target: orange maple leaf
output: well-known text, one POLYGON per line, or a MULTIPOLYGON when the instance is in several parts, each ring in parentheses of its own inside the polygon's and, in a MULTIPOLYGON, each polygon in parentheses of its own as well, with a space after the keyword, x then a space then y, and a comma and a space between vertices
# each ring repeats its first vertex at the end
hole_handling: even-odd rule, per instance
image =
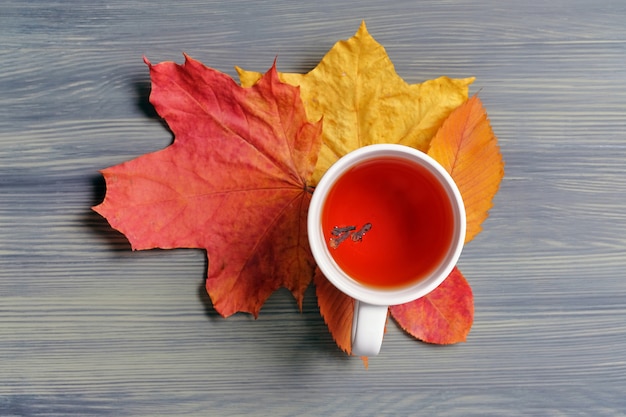
POLYGON ((471 241, 481 230, 481 225, 488 215, 488 210, 493 206, 493 199, 498 190, 501 180, 504 175, 504 163, 497 143, 497 139, 489 123, 486 112, 479 98, 474 96, 461 105, 451 113, 430 143, 430 147, 427 153, 436 160, 447 170, 454 180, 462 196, 466 210, 467 226, 465 243, 471 241))
POLYGON ((308 121, 297 89, 279 81, 275 67, 271 68, 253 88, 242 88, 226 75, 185 56, 185 63, 181 65, 170 62, 153 65, 148 61, 152 83, 151 102, 175 135, 174 143, 165 149, 101 171, 108 185, 105 200, 93 209, 108 219, 111 226, 125 234, 134 249, 167 248, 205 248, 209 258, 207 289, 217 311, 225 317, 241 310, 257 315, 262 305, 272 292, 283 286, 289 289, 301 306, 303 295, 313 276, 315 264, 309 249, 306 232, 306 217, 311 194, 309 183, 321 145, 321 124, 308 121))
POLYGON ((316 269, 314 279, 320 312, 330 332, 338 347, 348 354, 351 354, 351 333, 354 308, 354 300, 349 296, 337 289, 322 273, 319 269, 316 269))

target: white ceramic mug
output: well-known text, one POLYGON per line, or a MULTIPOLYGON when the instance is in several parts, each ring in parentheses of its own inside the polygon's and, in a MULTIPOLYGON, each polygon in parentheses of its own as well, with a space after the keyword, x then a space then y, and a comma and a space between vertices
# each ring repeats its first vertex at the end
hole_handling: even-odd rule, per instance
POLYGON ((349 153, 337 161, 324 175, 315 189, 308 212, 308 236, 312 253, 321 271, 335 287, 355 300, 352 328, 352 354, 359 356, 373 356, 379 353, 382 342, 389 306, 401 304, 423 297, 433 290, 445 280, 456 264, 463 248, 466 229, 466 221, 464 205, 459 190, 451 177, 439 163, 424 153, 406 146, 393 144, 378 144, 363 147, 349 153), (343 270, 333 258, 332 249, 328 242, 328 233, 324 233, 322 222, 323 209, 329 193, 344 173, 369 161, 393 158, 423 167, 436 178, 448 199, 452 215, 451 239, 443 257, 429 273, 418 280, 407 285, 393 288, 382 288, 364 284, 356 280, 343 270))

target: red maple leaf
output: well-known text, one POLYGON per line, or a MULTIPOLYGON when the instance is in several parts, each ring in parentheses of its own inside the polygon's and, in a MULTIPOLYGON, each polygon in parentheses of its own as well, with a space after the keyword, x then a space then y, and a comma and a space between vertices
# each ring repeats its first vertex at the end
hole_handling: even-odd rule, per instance
POLYGON ((309 183, 321 145, 321 122, 309 123, 297 88, 280 82, 274 65, 253 88, 241 88, 228 76, 186 56, 184 65, 167 62, 153 65, 146 59, 152 82, 151 102, 176 136, 173 144, 164 149, 102 171, 107 187, 105 201, 93 209, 108 219, 111 226, 125 234, 134 249, 205 248, 209 258, 207 289, 216 310, 225 317, 239 311, 257 315, 262 305, 272 292, 281 287, 289 288, 300 305, 314 272, 315 263, 310 252, 306 232, 306 219, 311 193, 309 183))
POLYGON ((425 296, 408 303, 389 307, 391 315, 406 332, 423 341, 436 344, 450 344, 465 341, 473 323, 474 308, 472 291, 459 269, 455 267, 442 284, 425 296))

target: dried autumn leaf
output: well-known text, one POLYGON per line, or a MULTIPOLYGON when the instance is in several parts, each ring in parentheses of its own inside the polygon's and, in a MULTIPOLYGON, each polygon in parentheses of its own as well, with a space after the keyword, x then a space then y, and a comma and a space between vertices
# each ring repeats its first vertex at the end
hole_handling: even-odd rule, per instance
MULTIPOLYGON (((313 184, 317 184, 320 178, 337 159, 349 152, 366 145, 380 143, 399 143, 424 151, 428 149, 430 141, 451 111, 468 99, 468 87, 475 78, 457 79, 442 77, 419 84, 408 85, 397 73, 384 48, 368 33, 364 22, 355 35, 350 39, 336 43, 315 68, 306 74, 280 73, 281 80, 295 86, 300 86, 302 99, 309 117, 316 120, 324 116, 323 144, 313 177, 313 184)), ((237 69, 243 86, 251 86, 260 78, 261 74, 237 69)))
POLYGON ((459 270, 456 266, 443 283, 430 293, 421 298, 405 304, 390 307, 390 312, 395 321, 408 333, 425 342, 437 344, 450 344, 465 341, 473 323, 474 306, 471 288, 459 270))
MULTIPOLYGON (((335 342, 339 348, 350 356, 352 352, 351 344, 352 322, 354 311, 354 300, 339 290, 323 275, 319 269, 316 269, 314 279, 320 312, 335 342)), ((365 368, 368 368, 368 356, 360 356, 365 368)))
POLYGON ((93 209, 108 219, 111 226, 125 234, 134 249, 167 248, 206 248, 209 258, 207 289, 217 311, 226 316, 242 310, 257 315, 266 298, 279 287, 288 287, 300 304, 304 291, 312 279, 315 264, 309 249, 306 233, 306 217, 310 199, 309 184, 321 143, 321 123, 309 124, 297 88, 280 82, 274 66, 253 88, 241 88, 229 77, 186 56, 184 65, 167 62, 149 66, 152 82, 151 102, 176 136, 173 144, 165 149, 104 170, 107 189, 105 200, 93 209))
POLYGON ((473 239, 481 230, 481 225, 488 215, 488 211, 492 206, 492 201, 497 191, 504 174, 504 163, 497 143, 497 139, 492 130, 485 111, 479 98, 475 96, 453 111, 431 142, 427 153, 440 163, 450 174, 456 183, 463 198, 466 210, 467 221, 466 243, 473 239))
POLYGON ((339 348, 348 354, 351 354, 351 337, 352 321, 354 309, 354 300, 350 297, 339 290, 325 277, 319 269, 316 269, 314 279, 320 312, 332 336, 339 348))

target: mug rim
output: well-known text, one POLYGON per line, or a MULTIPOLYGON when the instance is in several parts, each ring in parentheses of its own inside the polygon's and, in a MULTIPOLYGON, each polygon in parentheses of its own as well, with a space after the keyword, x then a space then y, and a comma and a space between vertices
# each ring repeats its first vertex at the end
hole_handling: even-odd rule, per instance
POLYGON ((375 144, 362 147, 348 153, 335 162, 321 178, 313 193, 308 211, 307 222, 307 229, 310 248, 317 265, 326 278, 342 292, 360 301, 376 305, 395 305, 405 303, 427 295, 443 282, 453 269, 459 258, 464 245, 466 230, 466 215, 463 201, 457 186, 448 172, 433 158, 414 148, 397 144, 375 144), (407 286, 389 289, 372 287, 358 282, 343 271, 334 260, 326 243, 321 223, 321 216, 324 203, 329 191, 341 176, 352 167, 368 161, 386 157, 396 157, 417 163, 428 168, 440 181, 449 196, 455 221, 455 225, 451 247, 444 259, 427 277, 407 286))

